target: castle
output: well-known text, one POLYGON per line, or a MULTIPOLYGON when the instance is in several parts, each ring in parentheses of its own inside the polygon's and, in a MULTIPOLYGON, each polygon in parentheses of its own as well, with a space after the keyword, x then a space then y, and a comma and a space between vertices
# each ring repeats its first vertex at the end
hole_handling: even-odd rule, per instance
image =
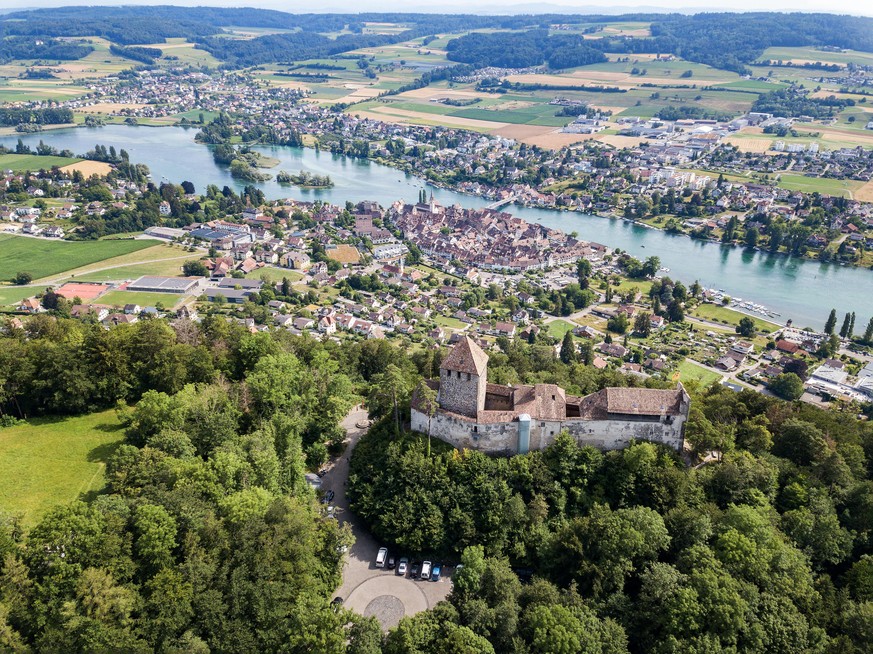
POLYGON ((581 445, 590 445, 604 450, 625 448, 633 439, 658 442, 680 451, 684 444, 684 425, 688 417, 690 398, 681 384, 674 390, 639 388, 608 388, 584 397, 569 396, 560 386, 552 384, 510 386, 487 383, 488 355, 473 341, 465 336, 454 347, 441 364, 439 380, 429 380, 428 384, 437 392, 438 410, 430 417, 417 396, 412 401, 411 424, 413 430, 431 434, 459 448, 473 449, 493 454, 515 454, 548 447, 564 429, 581 445))

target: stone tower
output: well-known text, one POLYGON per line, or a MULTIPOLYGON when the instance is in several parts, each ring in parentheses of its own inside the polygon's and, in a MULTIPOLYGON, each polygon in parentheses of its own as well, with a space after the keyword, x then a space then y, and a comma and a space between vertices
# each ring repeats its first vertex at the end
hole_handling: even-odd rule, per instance
POLYGON ((474 341, 465 336, 454 346, 449 354, 443 361, 440 368, 440 385, 438 400, 441 409, 473 418, 477 417, 478 411, 484 411, 487 380, 487 368, 488 356, 474 341))

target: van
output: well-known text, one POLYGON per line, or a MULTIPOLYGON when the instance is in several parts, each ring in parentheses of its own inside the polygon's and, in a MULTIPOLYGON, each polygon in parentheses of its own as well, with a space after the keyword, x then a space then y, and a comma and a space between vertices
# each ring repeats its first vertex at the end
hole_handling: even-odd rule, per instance
POLYGON ((376 567, 380 568, 384 568, 387 559, 388 551, 386 547, 381 547, 378 551, 376 559, 376 567))
POLYGON ((429 581, 432 567, 432 563, 429 561, 424 561, 421 568, 420 579, 429 581))

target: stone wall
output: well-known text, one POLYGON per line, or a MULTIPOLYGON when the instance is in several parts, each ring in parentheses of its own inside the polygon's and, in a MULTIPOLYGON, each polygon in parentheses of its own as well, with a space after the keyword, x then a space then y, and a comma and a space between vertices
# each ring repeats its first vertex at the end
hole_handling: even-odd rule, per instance
POLYGON ((474 417, 484 408, 487 382, 485 375, 479 376, 443 369, 440 372, 440 386, 438 396, 439 405, 444 410, 466 416, 474 417))
MULTIPOLYGON (((662 443, 676 450, 681 450, 683 445, 684 416, 675 416, 669 423, 665 421, 583 420, 551 421, 531 421, 530 450, 544 449, 553 443, 562 430, 567 430, 580 445, 589 445, 604 450, 623 449, 633 440, 644 440, 662 443)), ((518 422, 482 424, 477 424, 475 420, 439 412, 431 421, 431 435, 444 441, 459 449, 477 450, 488 454, 509 455, 518 453, 518 422)), ((426 434, 428 430, 428 417, 413 408, 411 429, 426 434)))

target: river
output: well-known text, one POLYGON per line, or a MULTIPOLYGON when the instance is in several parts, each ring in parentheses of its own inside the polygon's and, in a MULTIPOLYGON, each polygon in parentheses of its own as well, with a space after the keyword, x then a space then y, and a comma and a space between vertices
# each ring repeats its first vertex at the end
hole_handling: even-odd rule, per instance
MULTIPOLYGON (((836 308, 839 316, 848 311, 857 312, 856 331, 862 331, 873 314, 873 275, 872 271, 768 254, 691 239, 623 221, 584 214, 523 207, 507 207, 509 211, 529 221, 570 232, 577 231, 580 238, 624 250, 639 258, 658 256, 671 277, 690 283, 697 279, 707 288, 724 289, 727 294, 762 304, 781 315, 781 320, 793 319, 797 325, 821 328, 831 308, 836 308)), ((215 164, 208 148, 195 142, 195 128, 111 125, 99 128, 73 128, 20 136, 25 143, 34 146, 41 140, 57 148, 81 154, 99 144, 127 150, 132 161, 148 165, 156 183, 163 180, 175 183, 190 180, 201 193, 209 183, 241 190, 247 184, 231 177, 226 167, 215 164)), ((477 207, 485 206, 489 200, 435 187, 421 179, 380 164, 316 151, 310 148, 261 147, 257 150, 280 160, 281 164, 267 172, 274 174, 283 169, 292 173, 302 170, 331 177, 335 186, 329 189, 302 189, 270 181, 257 184, 271 200, 289 197, 306 200, 321 200, 342 205, 345 201, 374 200, 386 207, 396 200, 414 201, 423 187, 441 203, 477 207)), ((13 148, 18 136, 0 137, 0 143, 13 148)))

